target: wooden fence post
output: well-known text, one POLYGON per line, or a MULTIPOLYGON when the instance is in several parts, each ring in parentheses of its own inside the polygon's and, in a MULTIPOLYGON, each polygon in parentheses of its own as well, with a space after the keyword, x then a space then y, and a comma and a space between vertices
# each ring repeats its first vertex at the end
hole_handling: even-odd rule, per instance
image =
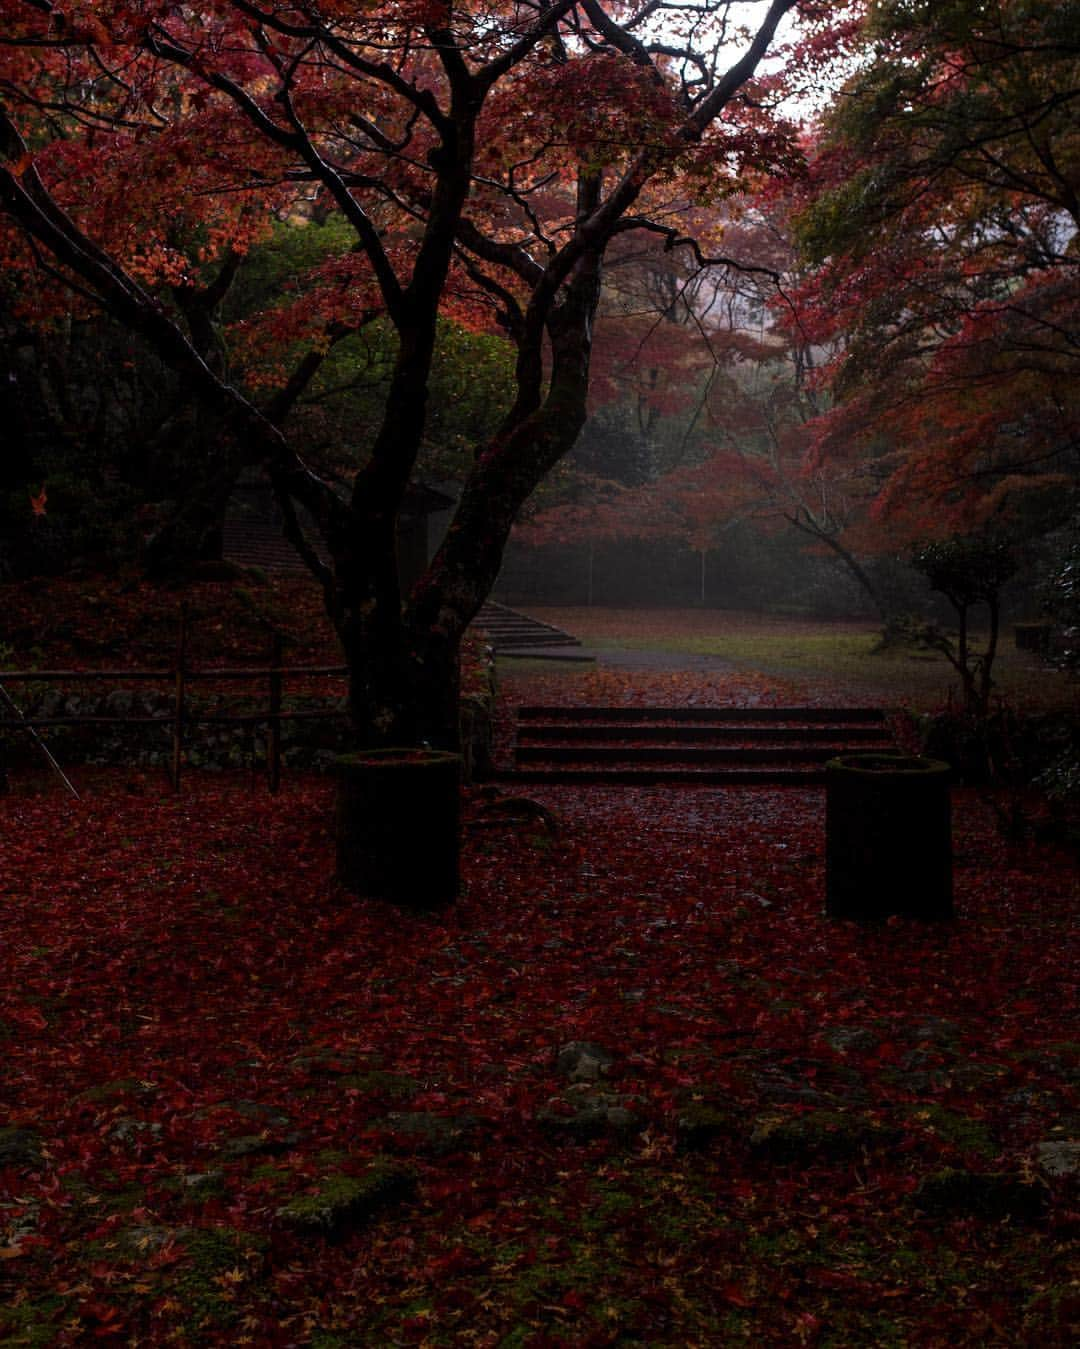
POLYGON ((280 784, 281 732, 282 674, 283 644, 281 635, 275 632, 272 643, 269 677, 269 719, 267 741, 267 765, 269 789, 271 794, 276 794, 280 784))
POLYGON ((172 783, 175 793, 180 791, 183 739, 184 702, 185 698, 185 671, 188 619, 188 605, 183 603, 180 610, 175 673, 175 703, 173 723, 172 768, 172 783))

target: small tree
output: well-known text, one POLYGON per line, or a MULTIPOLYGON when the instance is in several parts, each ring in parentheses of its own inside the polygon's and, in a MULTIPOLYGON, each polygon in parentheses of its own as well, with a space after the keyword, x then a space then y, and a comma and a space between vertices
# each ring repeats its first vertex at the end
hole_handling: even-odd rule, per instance
POLYGON ((1080 516, 1072 522, 1064 546, 1057 559, 1052 573, 1044 587, 1043 607, 1050 619, 1061 627, 1062 647, 1057 657, 1061 665, 1073 672, 1080 672, 1080 516))
POLYGON ((955 639, 932 625, 923 628, 918 635, 924 644, 943 653, 960 677, 966 711, 981 719, 987 717, 992 686, 992 666, 996 653, 1000 624, 1000 591, 1018 569, 1015 547, 1000 535, 985 533, 977 535, 927 543, 915 549, 912 556, 912 565, 926 577, 932 589, 946 596, 958 616, 958 632, 955 639), (985 649, 978 653, 971 645, 970 611, 978 603, 985 603, 989 611, 989 631, 985 649))

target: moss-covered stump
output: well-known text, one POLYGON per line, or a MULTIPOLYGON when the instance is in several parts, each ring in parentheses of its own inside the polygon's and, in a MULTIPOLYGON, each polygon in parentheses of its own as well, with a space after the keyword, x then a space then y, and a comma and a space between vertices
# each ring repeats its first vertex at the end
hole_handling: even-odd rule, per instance
POLYGON ((411 909, 433 909, 452 903, 458 894, 461 757, 451 753, 421 749, 391 748, 352 753, 338 757, 337 877, 346 888, 365 897, 384 899, 411 909))
POLYGON ((877 921, 896 914, 925 919, 950 919, 953 915, 950 767, 943 761, 901 754, 854 754, 831 760, 826 766, 826 810, 827 914, 832 917, 877 921))

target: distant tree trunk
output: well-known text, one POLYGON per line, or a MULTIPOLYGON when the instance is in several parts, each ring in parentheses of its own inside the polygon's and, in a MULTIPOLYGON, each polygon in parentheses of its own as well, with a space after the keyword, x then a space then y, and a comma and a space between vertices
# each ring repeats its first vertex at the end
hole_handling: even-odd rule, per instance
POLYGON ((1000 628, 1000 599, 996 592, 987 596, 986 602, 988 606, 990 619, 990 628, 988 636, 987 648, 980 662, 979 700, 982 716, 989 712, 990 696, 993 687, 992 670, 998 644, 1000 628))
POLYGON ((890 608, 869 574, 852 552, 845 547, 836 536, 812 523, 797 516, 785 516, 792 525, 828 547, 838 558, 870 600, 883 623, 888 623, 892 615, 890 608))

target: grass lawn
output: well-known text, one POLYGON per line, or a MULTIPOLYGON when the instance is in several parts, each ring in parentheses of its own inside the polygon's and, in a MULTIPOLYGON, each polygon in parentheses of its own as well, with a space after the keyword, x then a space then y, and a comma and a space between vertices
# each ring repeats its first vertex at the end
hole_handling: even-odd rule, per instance
MULTIPOLYGON (((905 704, 922 711, 938 707, 958 691, 958 680, 945 658, 936 653, 904 649, 877 650, 880 630, 871 622, 816 621, 734 611, 690 609, 657 610, 537 607, 529 611, 543 621, 562 627, 598 653, 613 649, 720 658, 742 673, 754 672, 776 679, 794 696, 839 696, 890 705, 905 704)), ((1014 648, 1011 626, 1004 627, 994 667, 999 693, 1015 705, 1032 708, 1076 706, 1076 682, 1042 665, 1031 653, 1014 648)), ((582 679, 581 671, 568 665, 561 668, 567 680, 582 679)), ((504 661, 502 667, 512 679, 516 662, 504 661)), ((541 663, 529 667, 537 673, 541 663)))

